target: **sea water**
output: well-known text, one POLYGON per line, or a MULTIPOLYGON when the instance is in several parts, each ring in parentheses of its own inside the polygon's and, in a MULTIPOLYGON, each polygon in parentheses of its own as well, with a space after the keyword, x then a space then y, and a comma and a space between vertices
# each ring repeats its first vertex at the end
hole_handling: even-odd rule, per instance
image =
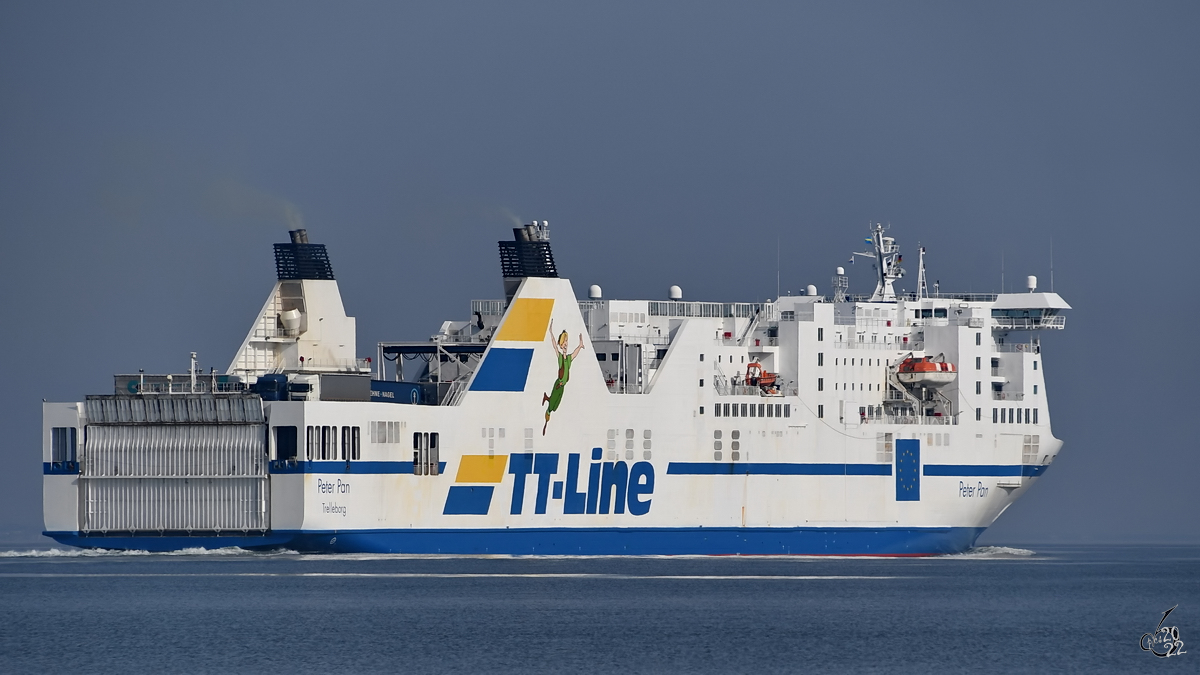
POLYGON ((158 554, 49 549, 0 551, 0 672, 265 672, 292 673, 392 672, 566 672, 701 673, 836 672, 924 673, 931 672, 1200 672, 1200 546, 989 548, 938 558, 704 557, 466 557, 253 553, 235 549, 158 554), (1161 659, 1138 647, 1142 634, 1155 631, 1165 610, 1177 605, 1164 624, 1177 627, 1184 654, 1161 659))

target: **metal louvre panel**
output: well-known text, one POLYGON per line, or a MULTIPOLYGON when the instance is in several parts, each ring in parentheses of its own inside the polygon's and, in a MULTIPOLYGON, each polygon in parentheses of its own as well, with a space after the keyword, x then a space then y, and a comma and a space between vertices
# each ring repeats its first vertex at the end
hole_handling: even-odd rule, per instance
POLYGON ((82 530, 86 532, 130 531, 182 531, 265 530, 269 527, 265 478, 245 478, 197 479, 141 478, 80 479, 82 521, 82 530))
POLYGON ((264 422, 261 398, 257 395, 235 394, 146 394, 137 396, 88 396, 85 404, 88 423, 92 425, 125 424, 259 424, 264 422))
POLYGON ((264 425, 88 425, 87 438, 81 460, 81 471, 84 477, 221 477, 266 476, 267 468, 264 425))

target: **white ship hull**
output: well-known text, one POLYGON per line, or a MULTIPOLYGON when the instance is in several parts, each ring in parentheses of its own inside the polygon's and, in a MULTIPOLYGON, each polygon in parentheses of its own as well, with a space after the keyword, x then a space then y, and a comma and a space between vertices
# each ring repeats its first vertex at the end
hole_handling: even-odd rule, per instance
MULTIPOLYGON (((751 317, 689 316, 688 303, 640 303, 650 311, 629 313, 642 332, 658 331, 635 387, 627 370, 608 370, 616 326, 597 327, 597 303, 579 303, 566 279, 526 277, 494 328, 478 366, 436 405, 376 401, 266 400, 250 393, 163 393, 91 397, 83 403, 45 403, 45 517, 48 536, 75 546, 169 550, 197 546, 412 553, 593 555, 696 554, 928 555, 964 551, 1052 462, 1062 444, 1051 434, 1038 350, 1011 351, 989 338, 990 302, 953 302, 969 311, 961 320, 914 322, 912 307, 939 301, 864 303, 851 324, 836 316, 837 304, 785 297, 751 317), (935 415, 914 405, 911 415, 898 414, 889 368, 918 347, 917 336, 931 353, 944 353, 966 371, 935 415), (975 361, 1003 358, 1006 375, 1033 393, 1016 402, 995 399, 990 385, 971 389, 975 361), (757 361, 781 376, 781 394, 768 396, 727 376, 757 361), (79 437, 77 456, 61 453, 67 431, 79 437), (554 401, 567 349, 575 353, 554 401)), ((613 305, 602 315, 620 317, 613 305)))

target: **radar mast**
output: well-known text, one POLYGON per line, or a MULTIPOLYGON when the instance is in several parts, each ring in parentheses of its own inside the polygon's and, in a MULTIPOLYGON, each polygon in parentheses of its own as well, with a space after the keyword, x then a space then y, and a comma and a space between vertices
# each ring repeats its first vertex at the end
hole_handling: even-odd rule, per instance
POLYGON ((872 236, 865 241, 873 245, 873 252, 856 252, 852 255, 866 257, 874 259, 877 278, 877 286, 869 301, 895 301, 896 295, 893 286, 894 282, 904 276, 904 271, 900 266, 902 258, 899 253, 899 249, 893 238, 884 235, 885 229, 881 223, 876 223, 872 230, 872 236))

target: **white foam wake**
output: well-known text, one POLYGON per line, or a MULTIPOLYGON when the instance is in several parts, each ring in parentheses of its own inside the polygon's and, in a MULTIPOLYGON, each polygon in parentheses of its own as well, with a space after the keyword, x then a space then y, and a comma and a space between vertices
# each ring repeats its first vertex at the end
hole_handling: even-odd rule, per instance
POLYGON ((1021 558, 1035 556, 1036 552, 1032 550, 1012 547, 1000 546, 983 546, 970 549, 962 553, 950 555, 945 557, 952 558, 988 559, 1021 558))

